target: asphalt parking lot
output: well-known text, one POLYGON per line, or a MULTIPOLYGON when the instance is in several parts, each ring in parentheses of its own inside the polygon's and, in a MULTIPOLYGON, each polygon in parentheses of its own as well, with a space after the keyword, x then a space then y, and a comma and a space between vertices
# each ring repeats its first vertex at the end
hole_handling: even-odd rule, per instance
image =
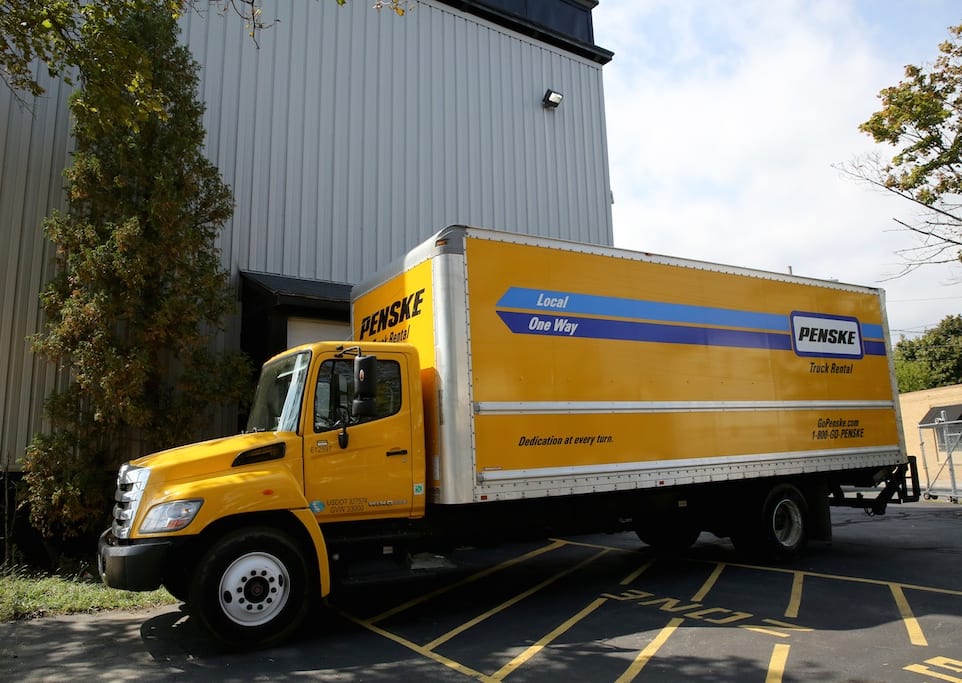
POLYGON ((677 558, 655 555, 630 534, 553 539, 492 549, 464 549, 458 554, 463 570, 443 578, 351 589, 342 593, 290 643, 270 650, 229 654, 217 652, 180 608, 173 607, 139 613, 111 613, 0 624, 0 679, 14 681, 173 680, 488 681, 833 681, 962 682, 962 506, 940 502, 890 507, 887 516, 869 517, 856 510, 833 510, 834 543, 812 545, 804 558, 792 565, 770 566, 742 562, 728 542, 703 534, 691 552, 677 558))

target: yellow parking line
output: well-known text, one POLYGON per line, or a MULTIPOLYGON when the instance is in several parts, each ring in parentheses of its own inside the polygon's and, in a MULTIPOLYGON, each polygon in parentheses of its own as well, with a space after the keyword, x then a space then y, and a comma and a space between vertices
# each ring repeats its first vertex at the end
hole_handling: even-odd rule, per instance
POLYGON ((505 665, 490 678, 494 681, 501 681, 516 669, 528 661, 548 645, 590 614, 607 601, 607 598, 598 598, 583 609, 550 632, 505 665))
POLYGON ((791 623, 782 622, 774 619, 764 618, 762 622, 771 625, 791 631, 800 632, 814 632, 813 628, 801 626, 791 623))
POLYGON ((910 607, 901 586, 897 584, 890 584, 890 588, 906 629, 908 633, 911 644, 921 646, 928 646, 927 640, 924 635, 921 628, 910 607))
POLYGON ((797 618, 799 613, 804 577, 804 573, 800 572, 793 572, 793 581, 789 603, 785 611, 784 616, 788 618, 797 618))
POLYGON ((946 673, 934 670, 925 665, 930 665, 941 669, 945 669, 954 673, 962 673, 962 661, 942 656, 926 659, 924 664, 913 664, 903 667, 904 670, 951 683, 962 683, 962 678, 950 675, 946 673))
POLYGON ((447 592, 479 580, 490 575, 543 554, 557 549, 565 545, 564 541, 556 540, 547 545, 483 570, 456 582, 438 589, 390 609, 369 619, 369 623, 377 623, 417 605, 426 602, 447 592))
MULTIPOLYGON (((904 589, 908 589, 962 597, 962 590, 958 590, 895 582, 879 579, 874 579, 807 571, 802 571, 784 568, 735 563, 729 563, 729 566, 795 575, 800 574, 806 577, 843 581, 872 585, 887 586, 897 585, 904 589)), ((710 560, 692 560, 697 562, 710 563, 710 560)))
POLYGON ((775 644, 771 658, 765 683, 781 683, 786 667, 790 646, 786 644, 775 644))
MULTIPOLYGON (((746 563, 728 562, 728 566, 801 576, 885 586, 898 585, 905 589, 943 594, 962 597, 962 590, 926 586, 914 584, 896 583, 885 580, 797 570, 786 568, 747 564, 746 563)), ((639 550, 600 544, 590 544, 573 541, 561 540, 564 544, 596 548, 604 548, 616 552, 640 554, 639 550)), ((691 562, 718 564, 714 561, 689 558, 691 562)))
MULTIPOLYGON (((574 546, 613 551, 625 553, 638 554, 638 550, 621 548, 613 546, 580 542, 561 539, 557 539, 558 542, 574 546)), ((619 585, 628 585, 638 578, 642 573, 655 563, 655 559, 651 559, 646 562, 637 570, 621 581, 619 585)))
POLYGON ((935 671, 923 665, 913 664, 902 668, 907 671, 923 675, 930 678, 934 678, 938 680, 946 681, 949 683, 962 683, 962 678, 952 676, 935 671))
MULTIPOLYGON (((608 601, 607 597, 599 597, 534 643, 492 675, 485 674, 434 652, 437 647, 485 620, 505 610, 567 575, 611 552, 638 553, 632 549, 555 539, 550 544, 476 573, 464 579, 404 603, 366 620, 338 610, 347 619, 418 654, 474 679, 493 682, 501 681, 529 661, 553 642, 608 601), (497 572, 559 548, 565 545, 589 547, 600 551, 429 642, 422 646, 374 624, 462 586, 472 583, 497 572)), ((716 565, 710 575, 690 600, 701 602, 714 587, 724 570, 728 566, 791 574, 793 578, 791 593, 784 617, 798 618, 805 576, 889 587, 912 645, 928 646, 928 642, 905 596, 905 589, 956 596, 962 596, 962 591, 866 578, 745 564, 692 560, 696 562, 709 562, 716 565)), ((625 672, 617 679, 618 683, 627 683, 635 678, 683 622, 684 616, 672 619, 638 655, 625 672)), ((786 668, 790 645, 775 643, 765 683, 781 683, 786 668)), ((623 579, 619 585, 629 585, 654 564, 655 559, 650 559, 623 579)), ((744 629, 786 638, 785 633, 762 627, 741 625, 744 629)), ((811 629, 766 619, 766 623, 789 630, 807 631, 811 629)))
POLYGON ((633 582, 643 573, 650 567, 654 564, 655 560, 653 559, 645 563, 638 569, 630 574, 618 584, 623 586, 628 585, 633 582))
POLYGON ((487 675, 441 655, 391 632, 374 625, 369 621, 363 620, 345 612, 338 610, 341 615, 352 622, 381 636, 393 641, 418 654, 433 660, 453 670, 475 679, 485 681, 489 680, 487 675))
POLYGON ((720 576, 726 565, 725 563, 717 563, 717 565, 710 576, 695 595, 691 598, 693 602, 698 602, 702 601, 715 584, 720 576))
POLYGON ((739 628, 755 632, 787 639, 793 632, 814 632, 813 628, 799 626, 795 624, 787 623, 772 619, 763 618, 761 621, 765 624, 776 627, 778 630, 761 626, 740 625, 739 628))
POLYGON ((597 549, 603 549, 611 551, 616 551, 624 553, 637 554, 641 554, 639 549, 626 548, 595 543, 589 543, 580 541, 576 541, 568 539, 552 539, 551 540, 567 545, 597 549))
POLYGON ((786 638, 790 636, 790 634, 761 627, 741 625, 738 628, 762 634, 782 638, 786 638))
POLYGON ((527 590, 440 636, 423 647, 428 650, 432 650, 447 641, 492 616, 501 612, 556 581, 607 554, 610 550, 604 549, 598 553, 556 574, 537 585, 527 590))
POLYGON ((634 679, 642 670, 647 663, 652 659, 660 648, 685 620, 682 618, 673 618, 643 650, 639 654, 629 667, 616 681, 616 683, 628 683, 634 679))

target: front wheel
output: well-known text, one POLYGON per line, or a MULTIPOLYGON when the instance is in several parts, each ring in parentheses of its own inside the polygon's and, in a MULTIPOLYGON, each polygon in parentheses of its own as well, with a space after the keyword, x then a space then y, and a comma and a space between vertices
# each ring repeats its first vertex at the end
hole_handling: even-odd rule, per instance
POLYGON ((189 573, 187 568, 179 568, 173 573, 163 578, 163 586, 173 597, 181 602, 186 603, 189 601, 190 582, 189 573))
POLYGON ((304 555, 296 541, 286 534, 267 527, 236 530, 217 541, 205 554, 199 563, 190 587, 189 608, 192 615, 222 644, 231 648, 261 647, 277 643, 289 637, 303 622, 313 602, 315 583, 304 555))

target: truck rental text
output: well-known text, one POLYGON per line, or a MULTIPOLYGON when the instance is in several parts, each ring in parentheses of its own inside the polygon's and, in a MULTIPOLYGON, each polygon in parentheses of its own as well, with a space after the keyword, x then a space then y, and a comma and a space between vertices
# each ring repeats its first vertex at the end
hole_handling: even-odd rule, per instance
POLYGON ((830 505, 862 507, 881 515, 889 504, 919 499, 914 460, 905 455, 883 293, 877 289, 453 225, 352 291, 353 342, 316 342, 289 349, 264 364, 245 433, 156 453, 124 464, 119 472, 113 523, 98 542, 100 573, 108 586, 137 591, 166 587, 217 640, 231 647, 264 646, 290 637, 316 602, 342 583, 421 571, 411 558, 459 545, 539 535, 631 531, 655 549, 684 550, 704 531, 732 539, 737 550, 779 561, 794 559, 809 539, 831 539, 830 505))

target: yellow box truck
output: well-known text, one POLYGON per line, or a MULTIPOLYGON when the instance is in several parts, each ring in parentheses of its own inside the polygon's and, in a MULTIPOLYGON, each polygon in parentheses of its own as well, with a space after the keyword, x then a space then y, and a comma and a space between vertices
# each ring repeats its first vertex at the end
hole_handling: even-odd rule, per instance
POLYGON ((326 596, 336 583, 418 570, 410 558, 451 545, 535 535, 628 530, 656 548, 684 550, 704 531, 732 538, 737 548, 779 559, 793 558, 809 539, 831 538, 830 505, 858 506, 882 514, 888 503, 918 500, 918 485, 904 448, 883 295, 878 289, 452 225, 436 235, 375 278, 356 287, 352 296, 353 341, 313 343, 291 349, 265 363, 244 434, 157 453, 125 464, 119 472, 114 521, 99 542, 100 575, 112 587, 143 591, 165 585, 216 638, 236 646, 275 643, 296 629, 316 596, 326 596))

